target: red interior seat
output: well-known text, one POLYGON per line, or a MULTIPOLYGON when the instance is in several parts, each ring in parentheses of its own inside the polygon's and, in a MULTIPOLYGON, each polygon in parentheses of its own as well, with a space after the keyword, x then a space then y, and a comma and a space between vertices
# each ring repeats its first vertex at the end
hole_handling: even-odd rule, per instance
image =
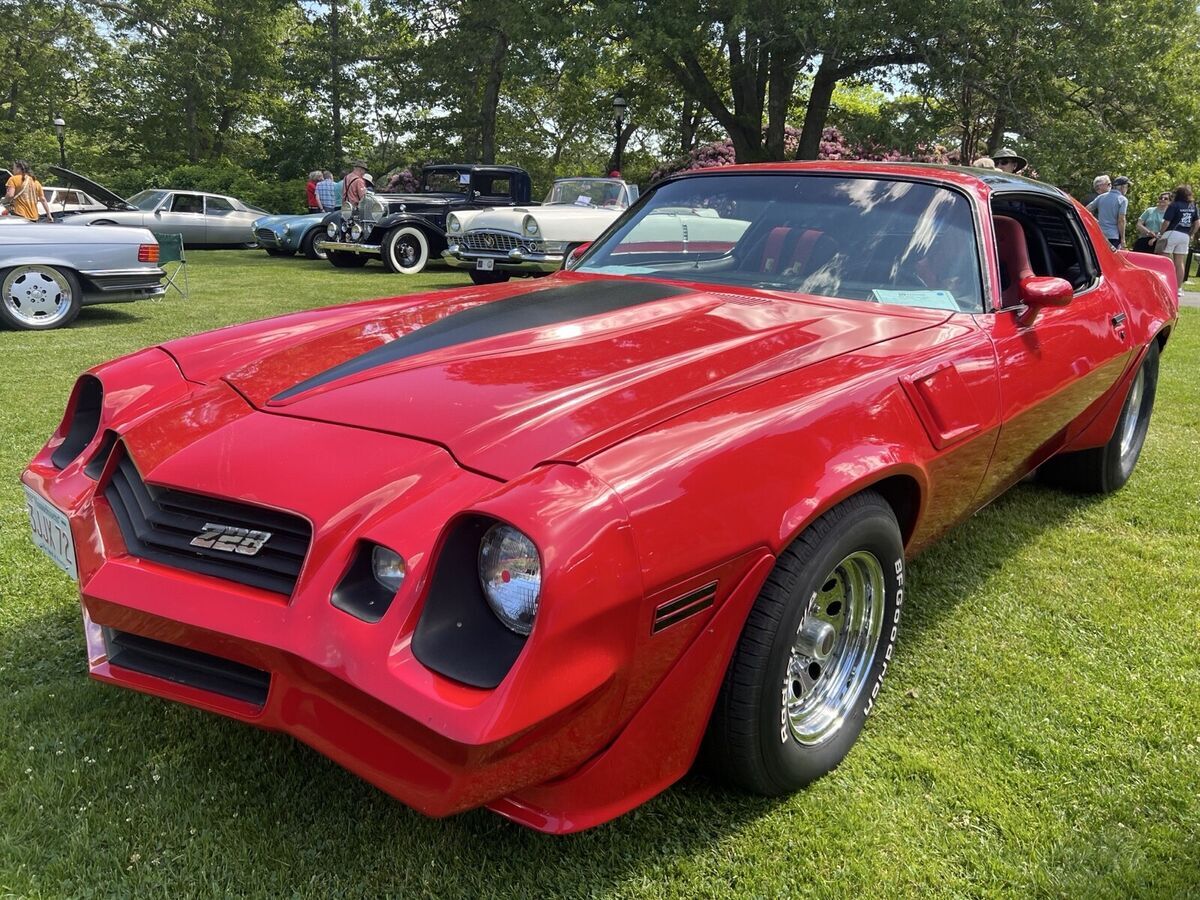
POLYGON ((997 248, 1001 272, 1002 302, 1005 307, 1019 305, 1019 285, 1023 280, 1034 276, 1024 232, 1018 220, 1005 216, 996 216, 993 221, 997 242, 997 248))

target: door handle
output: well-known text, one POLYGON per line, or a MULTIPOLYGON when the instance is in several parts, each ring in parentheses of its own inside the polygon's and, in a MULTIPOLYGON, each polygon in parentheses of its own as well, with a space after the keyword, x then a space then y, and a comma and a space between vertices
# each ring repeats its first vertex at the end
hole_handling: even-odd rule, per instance
POLYGON ((1112 316, 1111 323, 1114 328, 1122 327, 1125 323, 1127 318, 1126 314, 1122 312, 1112 316))

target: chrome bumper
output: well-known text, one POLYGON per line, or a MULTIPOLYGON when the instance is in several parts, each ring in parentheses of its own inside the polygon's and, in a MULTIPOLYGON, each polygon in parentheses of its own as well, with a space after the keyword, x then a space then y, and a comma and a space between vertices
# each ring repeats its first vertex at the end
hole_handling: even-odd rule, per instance
POLYGON ((325 239, 319 239, 315 243, 318 248, 328 251, 340 251, 364 254, 379 255, 382 246, 376 244, 370 244, 336 241, 325 239))
POLYGON ((482 259, 492 259, 495 271, 549 273, 560 270, 566 257, 562 254, 532 253, 517 248, 510 251, 487 252, 483 251, 467 250, 456 244, 452 245, 442 253, 443 260, 452 267, 463 269, 476 269, 478 261, 482 259))

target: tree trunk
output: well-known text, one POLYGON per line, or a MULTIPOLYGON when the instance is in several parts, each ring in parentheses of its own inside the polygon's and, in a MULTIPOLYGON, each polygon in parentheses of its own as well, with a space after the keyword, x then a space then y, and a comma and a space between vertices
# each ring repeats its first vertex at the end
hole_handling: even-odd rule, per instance
POLYGON ((330 0, 330 92, 333 152, 334 157, 333 162, 336 172, 340 177, 343 161, 341 114, 339 41, 339 0, 330 0))
POLYGON ((617 163, 618 157, 624 157, 625 149, 629 140, 638 127, 635 123, 626 122, 620 133, 616 135, 616 146, 613 153, 608 159, 605 170, 603 174, 607 176, 609 172, 621 169, 617 163))
POLYGON ((786 160, 786 133, 785 128, 787 115, 795 80, 795 61, 789 57, 780 55, 772 59, 770 67, 768 86, 766 144, 766 155, 769 160, 786 160))
POLYGON ((702 114, 699 104, 690 99, 685 99, 682 104, 680 119, 680 148, 682 153, 686 155, 696 147, 698 128, 702 114))
POLYGON ((987 154, 992 157, 997 153, 1003 143, 1004 135, 1006 127, 1006 111, 1003 106, 998 105, 995 111, 992 127, 987 143, 987 154))
POLYGON ((480 161, 486 164, 495 164, 497 110, 505 60, 509 46, 509 39, 506 33, 501 29, 496 31, 480 112, 481 136, 481 146, 480 161))
POLYGON ((826 55, 823 59, 814 79, 806 110, 803 126, 795 158, 799 160, 814 160, 818 158, 823 131, 827 120, 833 93, 839 79, 836 61, 831 57, 826 55))

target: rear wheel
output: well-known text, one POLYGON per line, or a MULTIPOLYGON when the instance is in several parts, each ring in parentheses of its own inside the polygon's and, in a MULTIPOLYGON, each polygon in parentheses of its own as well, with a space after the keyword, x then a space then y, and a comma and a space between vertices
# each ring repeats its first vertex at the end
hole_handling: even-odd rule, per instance
POLYGON ((1038 474, 1048 483, 1068 490, 1086 493, 1108 493, 1118 490, 1129 480, 1135 468, 1147 434, 1156 393, 1159 365, 1159 348, 1157 340, 1152 340, 1130 385, 1114 433, 1103 447, 1057 455, 1042 466, 1038 474))
POLYGON ((317 245, 318 238, 323 237, 324 233, 320 226, 312 229, 303 237, 300 247, 300 251, 306 258, 316 260, 326 260, 328 255, 327 251, 317 245))
POLYGON ((48 330, 67 325, 78 316, 81 306, 81 289, 77 277, 69 270, 43 265, 24 265, 4 271, 0 280, 0 320, 11 327, 22 330, 48 330))
POLYGON ((469 274, 473 283, 477 285, 485 285, 501 283, 508 281, 511 276, 508 272, 496 270, 490 271, 484 271, 472 269, 469 274))
POLYGON ((327 256, 328 260, 334 267, 343 268, 358 268, 366 265, 369 258, 365 255, 344 251, 328 251, 327 256))
POLYGON ((392 272, 409 275, 420 273, 429 261, 429 245, 425 234, 417 227, 405 226, 391 231, 386 235, 381 245, 381 254, 385 267, 392 272))
POLYGON ((812 524, 780 556, 747 619, 723 683, 706 736, 705 755, 717 774, 754 793, 775 796, 796 790, 837 767, 856 740, 872 708, 892 656, 903 598, 904 566, 901 532, 889 503, 870 490, 843 502, 812 524))

